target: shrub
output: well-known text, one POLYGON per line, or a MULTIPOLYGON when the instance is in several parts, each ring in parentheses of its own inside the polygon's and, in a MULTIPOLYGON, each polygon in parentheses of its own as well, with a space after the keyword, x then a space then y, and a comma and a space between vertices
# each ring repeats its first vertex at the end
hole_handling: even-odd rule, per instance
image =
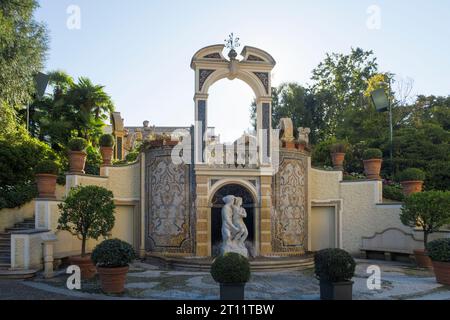
POLYGON ((445 238, 447 239, 440 239, 434 240, 429 243, 427 247, 427 252, 430 257, 433 261, 442 262, 450 262, 450 238, 445 238))
POLYGON ((387 199, 393 200, 401 202, 404 200, 404 196, 400 187, 392 185, 383 185, 383 197, 387 199))
POLYGON ((109 134, 103 134, 101 137, 100 135, 99 144, 102 147, 113 147, 115 143, 115 140, 113 135, 109 134))
POLYGON ((364 160, 375 159, 382 159, 382 152, 380 149, 374 148, 370 148, 366 150, 365 150, 363 154, 363 158, 364 160))
POLYGON ((348 148, 347 144, 338 142, 339 143, 335 143, 330 146, 330 152, 333 153, 344 153, 346 152, 348 148))
POLYGON ((59 166, 55 161, 49 160, 43 160, 36 165, 35 172, 38 174, 50 174, 57 175, 59 171, 59 166))
POLYGON ((354 172, 350 173, 343 176, 343 180, 346 181, 355 181, 362 180, 366 179, 366 176, 362 174, 354 172))
POLYGON ((58 223, 58 229, 67 231, 81 238, 82 244, 81 255, 86 256, 86 241, 89 237, 97 240, 100 236, 106 237, 112 229, 115 221, 114 212, 115 206, 113 200, 113 193, 102 187, 91 185, 86 186, 79 186, 72 188, 64 202, 58 205, 61 213, 58 223))
POLYGON ((244 283, 249 281, 250 277, 250 266, 249 262, 247 258, 237 253, 229 252, 224 255, 217 257, 214 261, 211 267, 211 274, 213 278, 216 282, 223 283, 244 283))
POLYGON ((424 181, 425 179, 425 174, 421 169, 413 168, 408 168, 400 173, 399 176, 399 180, 402 181, 413 181, 417 180, 424 181))
POLYGON ((86 148, 87 157, 86 155, 86 158, 85 169, 84 169, 86 174, 97 175, 101 174, 100 173, 100 169, 102 162, 102 158, 100 153, 98 149, 90 145, 86 148))
POLYGON ((84 151, 86 148, 88 144, 86 140, 82 138, 72 138, 68 143, 68 148, 72 151, 84 151))
POLYGON ((139 155, 139 152, 135 151, 128 153, 125 157, 125 161, 128 163, 136 161, 139 155))
POLYGON ((328 249, 324 249, 317 252, 314 257, 315 265, 315 274, 320 280, 332 282, 338 282, 350 280, 353 276, 355 271, 356 264, 352 256, 344 250, 336 248, 332 248, 328 249))
POLYGON ((450 191, 427 191, 423 192, 415 193, 405 198, 404 203, 401 209, 400 219, 403 224, 412 227, 420 227, 424 233, 424 247, 427 248, 428 236, 437 231, 442 227, 450 222, 450 191))
POLYGON ((95 247, 92 253, 91 260, 98 266, 107 268, 124 267, 126 266, 135 259, 135 253, 133 247, 128 243, 118 239, 110 239, 104 241, 95 247))

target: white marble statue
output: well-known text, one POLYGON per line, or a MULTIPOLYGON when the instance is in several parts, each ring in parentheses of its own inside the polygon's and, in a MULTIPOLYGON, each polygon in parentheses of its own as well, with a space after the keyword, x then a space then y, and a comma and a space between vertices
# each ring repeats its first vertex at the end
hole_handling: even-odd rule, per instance
POLYGON ((229 194, 223 198, 225 204, 221 211, 222 219, 222 242, 221 253, 224 254, 228 252, 233 252, 238 253, 248 258, 248 251, 245 245, 245 241, 248 235, 248 231, 243 220, 246 215, 245 209, 241 207, 242 203, 242 199, 229 194))

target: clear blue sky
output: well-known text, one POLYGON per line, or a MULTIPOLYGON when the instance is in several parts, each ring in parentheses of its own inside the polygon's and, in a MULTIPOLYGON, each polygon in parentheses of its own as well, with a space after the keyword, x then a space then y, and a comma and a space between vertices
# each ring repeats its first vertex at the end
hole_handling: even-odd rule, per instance
MULTIPOLYGON (((450 94, 450 0, 423 1, 399 0, 394 1, 356 0, 337 1, 229 0, 225 1, 199 0, 182 1, 152 0, 40 0, 41 8, 37 11, 36 18, 47 23, 51 36, 50 48, 46 70, 61 69, 76 77, 84 75, 105 86, 128 125, 140 125, 144 119, 156 125, 190 125, 194 119, 194 74, 189 66, 191 57, 198 49, 208 45, 221 43, 230 32, 235 32, 241 39, 242 45, 256 46, 271 53, 277 62, 274 72, 273 86, 286 81, 308 82, 313 68, 323 59, 326 52, 349 52, 351 46, 374 50, 382 71, 394 72, 400 77, 414 78, 414 93, 445 95, 450 94), (78 5, 81 11, 81 29, 69 30, 65 24, 69 16, 66 12, 69 5, 78 5), (368 7, 377 5, 381 10, 380 29, 367 28, 368 7)), ((246 85, 238 81, 223 80, 211 87, 209 105, 209 124, 215 126, 224 140, 230 140, 249 127, 249 106, 253 93, 246 85)))

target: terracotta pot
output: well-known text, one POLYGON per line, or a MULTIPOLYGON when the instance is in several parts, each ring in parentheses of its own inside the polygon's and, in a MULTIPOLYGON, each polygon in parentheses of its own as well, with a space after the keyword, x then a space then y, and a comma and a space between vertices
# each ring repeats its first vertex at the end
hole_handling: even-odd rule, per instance
POLYGON ((80 174, 84 174, 85 172, 84 170, 86 158, 87 154, 83 151, 69 151, 69 155, 70 173, 80 174))
POLYGON ((150 146, 151 147, 161 147, 163 145, 164 141, 162 140, 152 140, 152 142, 151 140, 149 144, 150 146))
POLYGON ((175 146, 179 144, 181 142, 177 140, 164 140, 164 145, 169 146, 175 146))
POLYGON ((343 164, 345 157, 345 153, 331 153, 332 161, 334 169, 339 170, 343 170, 343 164))
POLYGON ((306 146, 306 144, 304 143, 296 143, 296 147, 297 149, 302 151, 305 150, 306 146))
POLYGON ((380 174, 381 169, 382 159, 369 159, 367 160, 363 160, 364 166, 365 175, 366 175, 368 179, 381 179, 380 174))
POLYGON ((102 290, 106 293, 123 293, 126 280, 126 276, 129 269, 129 265, 125 267, 109 268, 97 267, 101 283, 102 290))
POLYGON ((81 256, 71 256, 69 259, 70 264, 79 266, 81 271, 81 279, 92 279, 95 275, 97 270, 91 259, 90 255, 87 255, 83 257, 81 256))
POLYGON ((100 147, 100 151, 102 156, 103 161, 102 165, 108 166, 112 165, 113 151, 114 151, 113 147, 100 147))
POLYGON ((444 262, 432 261, 432 263, 437 282, 441 284, 448 285, 450 286, 450 262, 444 262))
POLYGON ((57 176, 52 174, 36 174, 37 186, 39 195, 37 196, 40 198, 47 198, 54 199, 57 197, 55 196, 56 184, 57 176))
POLYGON ((406 196, 410 195, 414 193, 421 192, 422 190, 423 185, 423 181, 417 180, 413 181, 401 181, 401 184, 403 188, 403 194, 406 196))
POLYGON ((416 249, 418 250, 413 250, 413 251, 417 265, 422 268, 432 268, 432 262, 430 258, 423 249, 416 249))

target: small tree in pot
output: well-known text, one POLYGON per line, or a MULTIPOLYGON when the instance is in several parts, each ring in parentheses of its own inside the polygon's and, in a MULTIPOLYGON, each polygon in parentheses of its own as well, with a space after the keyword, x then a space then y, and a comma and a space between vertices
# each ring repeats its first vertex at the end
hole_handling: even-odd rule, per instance
POLYGON ((211 274, 214 280, 220 284, 220 300, 244 300, 245 285, 249 280, 251 275, 249 262, 247 258, 237 253, 229 252, 215 259, 211 267, 211 274))
POLYGON ((332 144, 330 147, 330 151, 332 159, 333 166, 335 170, 343 170, 343 164, 345 157, 346 152, 348 148, 347 144, 343 142, 339 142, 332 144))
POLYGON ((54 199, 55 197, 56 183, 57 179, 57 175, 59 171, 59 165, 55 161, 49 160, 45 160, 40 162, 39 162, 35 169, 36 175, 37 184, 39 196, 41 198, 47 198, 54 199))
POLYGON ((405 225, 413 228, 418 227, 422 229, 424 235, 423 237, 424 249, 418 249, 414 250, 414 253, 417 264, 421 267, 431 267, 432 265, 431 261, 426 252, 429 235, 437 231, 442 227, 450 222, 450 191, 428 191, 426 192, 415 193, 405 198, 404 203, 402 207, 400 216, 401 222, 405 225))
POLYGON ((104 241, 95 247, 92 254, 92 260, 97 266, 97 268, 100 278, 102 290, 107 293, 123 293, 126 280, 126 275, 129 269, 129 265, 135 258, 135 253, 133 247, 128 243, 118 239, 110 239, 104 241))
POLYGON ((80 267, 83 279, 87 279, 92 278, 95 274, 95 267, 86 251, 86 241, 90 238, 97 240, 101 236, 106 237, 112 229, 115 221, 114 212, 115 206, 113 200, 113 193, 105 188, 97 186, 90 185, 88 186, 79 186, 71 189, 64 202, 58 205, 61 212, 61 215, 58 221, 58 229, 67 231, 81 239, 81 255, 70 258, 71 263, 80 267))
POLYGON ((336 248, 331 248, 316 252, 314 259, 315 263, 315 273, 320 281, 320 296, 322 300, 352 300, 352 291, 353 281, 350 281, 354 275, 356 264, 352 256, 344 250, 336 248))
POLYGON ((382 160, 382 151, 379 149, 374 148, 370 148, 366 150, 365 150, 363 154, 364 171, 368 179, 381 179, 380 175, 382 160))
POLYGON ((82 138, 74 138, 69 141, 68 145, 69 149, 69 157, 70 173, 81 174, 85 174, 84 170, 86 159, 87 154, 85 150, 87 146, 87 141, 82 138))
POLYGON ((115 142, 114 136, 110 134, 103 134, 100 138, 99 140, 100 150, 102 157, 103 161, 103 165, 108 166, 112 164, 113 153, 113 149, 115 142))
POLYGON ((422 191, 423 183, 425 179, 425 174, 422 170, 415 168, 408 168, 400 173, 399 176, 400 182, 403 188, 403 192, 405 196, 407 196, 414 193, 422 191))
POLYGON ((446 285, 450 286, 450 238, 444 239, 438 239, 430 242, 427 247, 428 254, 432 261, 433 267, 437 282, 446 285))

